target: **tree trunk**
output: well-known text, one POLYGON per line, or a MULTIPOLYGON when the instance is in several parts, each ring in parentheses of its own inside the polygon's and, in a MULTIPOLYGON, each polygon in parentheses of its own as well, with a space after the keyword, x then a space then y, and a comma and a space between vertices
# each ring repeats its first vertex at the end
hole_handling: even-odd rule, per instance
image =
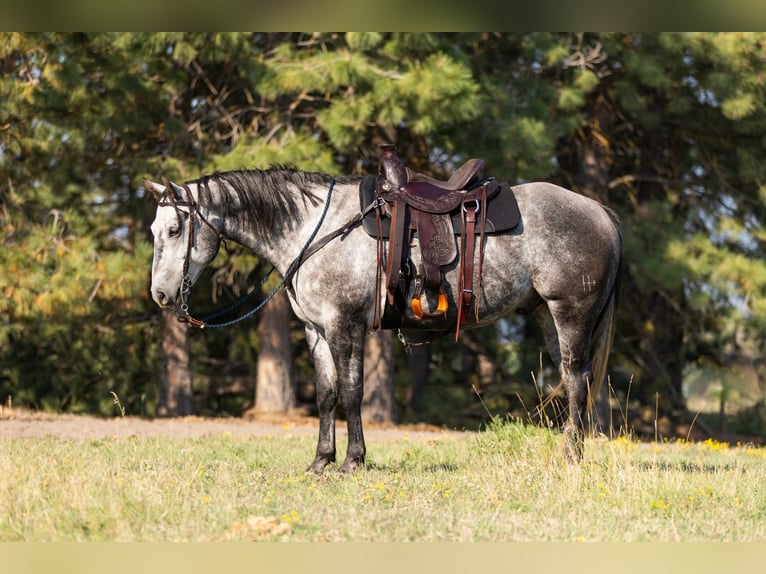
POLYGON ((365 345, 364 372, 364 395, 362 407, 362 416, 364 420, 375 422, 395 422, 397 418, 394 383, 394 347, 392 331, 383 331, 370 335, 366 338, 365 345))
POLYGON ((463 334, 461 347, 464 357, 464 379, 476 385, 479 390, 484 389, 494 383, 497 365, 493 357, 498 353, 490 339, 496 337, 495 329, 489 330, 478 330, 468 331, 463 334))
POLYGON ((158 416, 169 417, 189 415, 193 413, 193 403, 192 380, 190 365, 190 343, 187 325, 178 322, 173 311, 166 308, 162 313, 163 330, 162 347, 163 362, 160 377, 160 400, 157 411, 158 416))
MULTIPOLYGON (((634 358, 641 370, 641 380, 634 390, 634 398, 638 398, 643 404, 654 404, 659 393, 659 410, 661 414, 677 417, 685 411, 685 402, 682 389, 684 362, 683 349, 684 333, 683 318, 679 309, 683 304, 683 293, 668 293, 655 288, 649 295, 641 298, 646 310, 641 324, 634 327, 640 336, 634 358)), ((629 297, 634 300, 635 295, 631 293, 629 297)))
POLYGON ((260 322, 257 331, 260 345, 257 366, 254 414, 286 412, 296 407, 296 399, 292 364, 293 360, 290 333, 291 310, 287 294, 283 291, 276 296, 263 308, 260 322))
POLYGON ((408 403, 411 413, 416 417, 423 414, 425 407, 425 400, 428 384, 430 371, 429 367, 431 352, 430 345, 413 346, 407 357, 408 367, 412 375, 412 381, 410 390, 408 403))

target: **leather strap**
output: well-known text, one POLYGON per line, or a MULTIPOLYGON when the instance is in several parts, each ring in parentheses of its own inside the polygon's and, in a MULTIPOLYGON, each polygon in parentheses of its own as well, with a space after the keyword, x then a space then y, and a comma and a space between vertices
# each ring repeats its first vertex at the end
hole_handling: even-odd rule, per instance
MULTIPOLYGON (((484 251, 484 242, 486 227, 486 221, 488 209, 487 188, 485 187, 483 191, 483 195, 481 201, 481 208, 479 247, 479 259, 477 271, 477 282, 475 292, 481 294, 481 283, 483 267, 484 251)), ((474 297, 474 313, 476 322, 479 323, 479 297, 474 297)))
POLYGON ((403 200, 394 199, 391 209, 391 216, 393 224, 393 232, 389 240, 389 245, 388 258, 386 268, 386 284, 389 302, 393 302, 393 295, 398 285, 399 277, 402 261, 403 245, 408 233, 405 229, 406 210, 406 206, 403 200))
POLYGON ((376 214, 376 228, 377 232, 376 243, 376 257, 377 261, 376 268, 375 291, 374 313, 373 318, 373 325, 377 325, 378 330, 382 329, 383 316, 384 312, 381 308, 381 277, 383 262, 382 216, 381 215, 382 205, 375 210, 376 214))
POLYGON ((458 315, 456 331, 456 340, 459 340, 460 329, 466 321, 466 314, 470 308, 474 296, 473 287, 474 256, 475 246, 475 233, 476 215, 481 205, 479 200, 473 200, 463 205, 464 219, 464 224, 459 277, 459 294, 458 315))

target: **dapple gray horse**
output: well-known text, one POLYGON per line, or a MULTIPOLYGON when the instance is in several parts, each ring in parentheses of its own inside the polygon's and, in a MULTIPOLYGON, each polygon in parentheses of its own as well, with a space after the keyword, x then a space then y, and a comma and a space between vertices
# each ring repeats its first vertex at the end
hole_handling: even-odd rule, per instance
MULTIPOLYGON (((306 338, 314 361, 320 426, 316 455, 308 470, 320 473, 336 458, 335 411, 339 397, 347 415, 348 447, 340 472, 352 471, 364 463, 366 451, 361 416, 364 341, 366 333, 374 328, 375 297, 386 298, 385 288, 377 289, 376 242, 360 228, 359 176, 336 177, 290 169, 272 168, 265 170, 235 171, 205 176, 185 184, 145 182, 160 201, 151 228, 154 238, 151 294, 160 307, 185 307, 188 291, 218 251, 222 238, 237 242, 273 264, 287 281, 287 290, 294 313, 305 323, 306 338), (325 245, 308 254, 302 249, 319 242, 325 245)), ((588 396, 595 396, 606 375, 606 364, 613 337, 619 270, 621 263, 621 236, 616 215, 596 201, 549 183, 529 183, 513 187, 522 221, 512 232, 486 235, 477 323, 473 317, 464 329, 486 324, 512 313, 532 314, 542 327, 550 355, 559 370, 568 399, 568 419, 564 427, 565 451, 572 461, 582 459, 588 396)), ((445 273, 450 306, 446 317, 417 319, 408 310, 401 329, 446 332, 456 324, 457 261, 445 273)), ((412 248, 411 257, 417 266, 419 250, 412 248)))

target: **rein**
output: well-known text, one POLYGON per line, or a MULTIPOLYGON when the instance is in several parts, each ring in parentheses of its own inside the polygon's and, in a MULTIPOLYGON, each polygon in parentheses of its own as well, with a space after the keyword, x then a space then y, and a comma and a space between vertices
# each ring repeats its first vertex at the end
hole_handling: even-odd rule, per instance
POLYGON ((289 266, 281 281, 267 297, 254 308, 243 315, 230 321, 218 323, 209 323, 208 321, 226 314, 237 308, 258 291, 275 270, 274 265, 260 281, 254 290, 227 308, 209 315, 200 320, 190 315, 188 300, 191 290, 191 281, 188 272, 194 240, 195 214, 216 233, 220 240, 224 240, 223 235, 215 229, 213 225, 207 221, 200 211, 200 204, 194 200, 188 185, 182 186, 186 194, 186 201, 177 201, 168 181, 163 182, 171 191, 171 201, 159 202, 160 206, 189 207, 189 231, 186 254, 183 267, 183 274, 180 292, 181 304, 176 307, 177 321, 202 329, 209 328, 221 328, 235 325, 253 316, 265 306, 291 279, 303 262, 333 239, 348 232, 354 225, 358 224, 372 207, 357 215, 346 225, 322 238, 318 243, 309 249, 323 223, 330 205, 335 182, 334 177, 331 181, 323 211, 315 228, 297 256, 289 266))

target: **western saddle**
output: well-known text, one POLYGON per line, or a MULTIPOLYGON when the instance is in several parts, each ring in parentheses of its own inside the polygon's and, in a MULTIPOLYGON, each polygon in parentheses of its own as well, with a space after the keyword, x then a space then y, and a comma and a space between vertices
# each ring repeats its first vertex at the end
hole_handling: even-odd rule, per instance
MULTIPOLYGON (((475 295, 480 289, 485 233, 487 229, 490 202, 499 195, 503 195, 503 201, 498 201, 494 211, 503 215, 494 217, 500 224, 490 223, 491 232, 514 228, 519 220, 515 199, 507 184, 501 184, 491 177, 483 178, 484 160, 470 159, 452 174, 448 181, 440 181, 406 168, 396 153, 394 144, 381 144, 382 153, 374 188, 374 199, 376 203, 374 233, 378 241, 378 289, 380 288, 384 257, 383 239, 388 239, 388 249, 385 259, 385 280, 388 307, 396 305, 402 279, 409 277, 410 267, 408 252, 412 237, 418 235, 422 266, 416 271, 414 291, 409 306, 416 318, 447 316, 448 299, 443 286, 442 267, 453 263, 458 255, 455 237, 461 236, 458 279, 456 339, 466 321, 472 305, 477 322, 479 301, 475 295), (434 311, 425 312, 423 302, 427 291, 435 295, 438 302, 434 311), (477 233, 480 246, 474 287, 474 267, 477 233)), ((385 327, 380 306, 380 297, 376 297, 375 320, 379 327, 385 327)), ((370 225, 365 220, 365 227, 372 236, 370 225)))

